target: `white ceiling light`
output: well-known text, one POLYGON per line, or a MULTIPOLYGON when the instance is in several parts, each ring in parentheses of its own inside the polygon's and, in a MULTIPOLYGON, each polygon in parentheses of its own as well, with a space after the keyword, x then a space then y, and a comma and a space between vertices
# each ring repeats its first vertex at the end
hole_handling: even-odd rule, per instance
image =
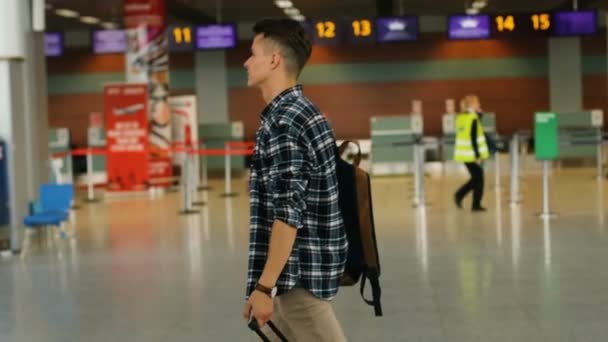
POLYGON ((296 16, 301 14, 299 10, 297 8, 293 8, 294 7, 290 8, 285 8, 284 11, 286 15, 291 16, 296 16))
POLYGON ((105 22, 101 24, 102 27, 109 30, 117 28, 119 26, 115 23, 111 22, 105 22))
POLYGON ((278 7, 283 9, 293 7, 293 5, 292 1, 288 0, 275 0, 275 5, 278 7))
POLYGON ((487 4, 487 2, 483 0, 477 0, 473 2, 472 7, 479 10, 485 8, 487 4))
POLYGON ((292 16, 291 15, 291 19, 292 19, 296 21, 302 22, 306 20, 305 16, 304 16, 300 14, 292 16))
POLYGON ((87 16, 82 16, 81 18, 80 16, 80 21, 87 24, 96 24, 100 23, 100 19, 96 18, 97 17, 87 16))
POLYGON ((68 18, 75 18, 79 16, 79 13, 75 11, 68 9, 56 9, 55 12, 57 15, 62 16, 68 18))
POLYGON ((475 8, 469 8, 466 10, 466 14, 471 15, 475 15, 479 13, 479 10, 475 8))

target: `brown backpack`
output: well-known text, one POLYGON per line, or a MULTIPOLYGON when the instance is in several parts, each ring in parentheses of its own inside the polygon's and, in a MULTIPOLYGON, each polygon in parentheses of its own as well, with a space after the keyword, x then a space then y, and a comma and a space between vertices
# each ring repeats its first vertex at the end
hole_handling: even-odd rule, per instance
POLYGON ((375 316, 382 316, 382 309, 380 301, 381 289, 379 284, 380 266, 373 215, 371 186, 369 174, 360 168, 361 152, 359 144, 355 141, 344 141, 336 150, 336 165, 339 189, 339 204, 342 214, 349 244, 347 260, 345 270, 341 280, 341 286, 354 286, 361 277, 360 290, 363 300, 369 305, 374 306, 375 316), (358 151, 354 158, 353 165, 341 158, 350 142, 357 146, 358 151), (364 294, 365 285, 368 279, 372 287, 372 300, 366 299, 364 294))

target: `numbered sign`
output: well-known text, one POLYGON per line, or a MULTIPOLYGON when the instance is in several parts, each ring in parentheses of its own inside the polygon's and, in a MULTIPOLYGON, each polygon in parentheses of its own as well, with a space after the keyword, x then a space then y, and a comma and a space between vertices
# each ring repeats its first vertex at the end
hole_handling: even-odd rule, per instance
POLYGON ((167 28, 167 37, 169 49, 171 51, 192 51, 194 46, 194 28, 190 26, 172 26, 167 28))

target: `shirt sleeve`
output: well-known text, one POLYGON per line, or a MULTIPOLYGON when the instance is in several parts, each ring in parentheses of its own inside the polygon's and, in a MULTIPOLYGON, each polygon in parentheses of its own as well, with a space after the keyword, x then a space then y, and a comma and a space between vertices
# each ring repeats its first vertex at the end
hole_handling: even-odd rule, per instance
POLYGON ((478 124, 478 120, 473 120, 473 122, 471 126, 471 133, 470 131, 471 138, 471 142, 476 158, 477 159, 481 158, 480 157, 477 139, 478 124))
POLYGON ((271 164, 269 175, 270 190, 275 220, 280 220, 289 225, 298 229, 303 228, 303 213, 306 209, 306 203, 305 199, 311 168, 307 156, 307 145, 299 130, 288 124, 280 123, 272 131, 269 143, 271 164))

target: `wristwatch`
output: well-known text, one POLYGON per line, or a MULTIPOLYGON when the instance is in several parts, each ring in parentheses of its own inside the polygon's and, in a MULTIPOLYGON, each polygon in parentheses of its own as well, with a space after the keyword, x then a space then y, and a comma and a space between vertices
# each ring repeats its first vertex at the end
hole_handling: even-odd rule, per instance
POLYGON ((259 283, 257 283, 255 287, 255 290, 259 291, 267 295, 271 298, 273 297, 274 288, 269 288, 264 286, 259 283))

